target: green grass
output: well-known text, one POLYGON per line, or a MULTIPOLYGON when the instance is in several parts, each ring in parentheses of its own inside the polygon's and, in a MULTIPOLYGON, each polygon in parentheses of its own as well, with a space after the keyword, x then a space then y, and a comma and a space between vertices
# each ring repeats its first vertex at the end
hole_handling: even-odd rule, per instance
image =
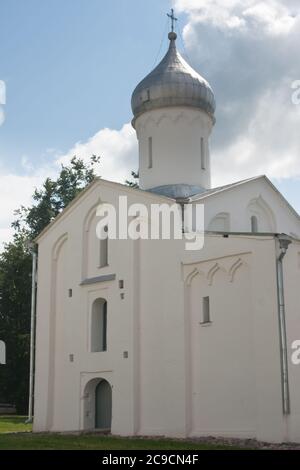
POLYGON ((0 450, 224 450, 233 449, 233 447, 212 445, 203 443, 196 443, 185 441, 165 439, 155 439, 123 438, 99 435, 70 435, 48 434, 32 434, 30 425, 24 424, 26 418, 13 416, 14 417, 0 417, 0 450))
POLYGON ((7 450, 107 450, 192 450, 227 450, 233 448, 224 446, 216 446, 201 444, 196 444, 191 442, 167 440, 162 439, 158 440, 138 439, 131 439, 94 435, 69 436, 53 435, 32 435, 28 434, 14 435, 6 435, 0 435, 0 450, 7 450))
POLYGON ((27 417, 21 416, 0 416, 0 434, 5 433, 31 432, 33 427, 29 424, 25 424, 26 418, 27 417))

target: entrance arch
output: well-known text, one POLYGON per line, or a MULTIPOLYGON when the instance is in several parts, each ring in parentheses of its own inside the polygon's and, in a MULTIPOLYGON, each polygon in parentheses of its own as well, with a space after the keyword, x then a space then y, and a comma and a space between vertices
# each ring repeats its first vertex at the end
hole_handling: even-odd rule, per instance
POLYGON ((95 429, 109 430, 111 429, 112 409, 112 390, 110 385, 107 381, 103 379, 97 384, 95 391, 95 429))
POLYGON ((106 431, 111 431, 112 413, 112 388, 110 384, 106 379, 99 377, 95 377, 86 384, 84 391, 83 414, 83 429, 88 430, 92 430, 96 429, 106 431))

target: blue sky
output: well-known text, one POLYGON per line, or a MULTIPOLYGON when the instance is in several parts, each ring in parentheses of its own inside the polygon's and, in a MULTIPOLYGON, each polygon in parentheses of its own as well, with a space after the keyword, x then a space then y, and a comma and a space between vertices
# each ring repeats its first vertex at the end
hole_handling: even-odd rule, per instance
POLYGON ((65 152, 78 140, 85 140, 102 127, 118 128, 131 119, 130 99, 131 93, 138 80, 151 66, 157 53, 165 24, 165 14, 171 2, 162 0, 114 0, 110 1, 98 0, 1 0, 0 29, 0 78, 6 82, 7 90, 6 121, 0 132, 0 154, 6 165, 18 172, 21 157, 25 155, 38 165, 41 159, 47 158, 46 149, 57 149, 65 152))
POLYGON ((218 185, 266 173, 300 213, 300 140, 299 135, 300 107, 291 104, 291 82, 300 79, 299 47, 300 37, 300 6, 298 0, 236 0, 228 2, 216 0, 0 0, 0 80, 5 81, 7 90, 5 121, 0 128, 0 242, 9 239, 13 210, 21 204, 28 204, 34 188, 48 175, 55 175, 61 162, 65 162, 75 153, 85 158, 94 153, 101 154, 104 160, 99 172, 103 177, 123 182, 130 170, 137 168, 137 150, 135 134, 130 125, 132 115, 130 105, 131 93, 137 84, 151 69, 167 48, 167 11, 174 5, 183 39, 178 41, 178 46, 191 64, 210 82, 215 92, 217 103, 217 122, 212 139, 213 184, 218 185))

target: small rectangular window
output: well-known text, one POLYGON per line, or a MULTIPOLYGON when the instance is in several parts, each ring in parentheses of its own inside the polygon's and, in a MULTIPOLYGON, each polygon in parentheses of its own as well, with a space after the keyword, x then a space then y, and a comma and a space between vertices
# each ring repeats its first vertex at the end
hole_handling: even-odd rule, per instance
POLYGON ((211 323, 210 312, 210 298, 208 297, 204 297, 203 300, 203 313, 202 324, 207 324, 211 323))
POLYGON ((206 168, 206 163, 205 146, 204 139, 202 136, 201 141, 201 166, 202 170, 205 170, 206 168))
POLYGON ((141 102, 145 103, 149 101, 150 101, 150 89, 148 89, 143 91, 141 96, 140 98, 141 102))
POLYGON ((153 141, 152 137, 149 137, 148 140, 148 169, 152 169, 153 165, 153 141))
MULTIPOLYGON (((102 268, 108 266, 108 235, 107 238, 103 239, 100 240, 99 249, 100 249, 99 258, 99 267, 102 268)), ((108 227, 106 227, 105 226, 104 231, 107 235, 108 231, 108 227)))
POLYGON ((91 327, 91 352, 103 352, 107 350, 107 302, 103 299, 96 299, 92 306, 91 327))
POLYGON ((103 306, 103 322, 102 335, 102 339, 103 351, 107 351, 107 302, 105 302, 103 306))
POLYGON ((252 216, 251 219, 251 232, 253 233, 257 233, 258 231, 258 220, 256 216, 252 216))

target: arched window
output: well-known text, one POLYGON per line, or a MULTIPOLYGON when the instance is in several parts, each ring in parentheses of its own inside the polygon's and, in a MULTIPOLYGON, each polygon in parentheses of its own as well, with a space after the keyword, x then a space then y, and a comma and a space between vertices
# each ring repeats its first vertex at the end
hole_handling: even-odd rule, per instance
POLYGON ((270 207, 266 201, 260 196, 259 197, 251 200, 247 207, 246 224, 249 228, 250 225, 252 231, 264 233, 276 233, 277 229, 276 228, 277 224, 275 215, 270 207))
POLYGON ((104 299, 96 299, 93 304, 92 309, 91 334, 91 352, 103 352, 107 350, 107 301, 104 299))
POLYGON ((208 226, 208 231, 227 232, 231 231, 230 230, 230 214, 228 213, 219 213, 211 220, 208 226))
POLYGON ((251 216, 251 232, 253 233, 257 233, 258 231, 258 220, 256 216, 251 216))

